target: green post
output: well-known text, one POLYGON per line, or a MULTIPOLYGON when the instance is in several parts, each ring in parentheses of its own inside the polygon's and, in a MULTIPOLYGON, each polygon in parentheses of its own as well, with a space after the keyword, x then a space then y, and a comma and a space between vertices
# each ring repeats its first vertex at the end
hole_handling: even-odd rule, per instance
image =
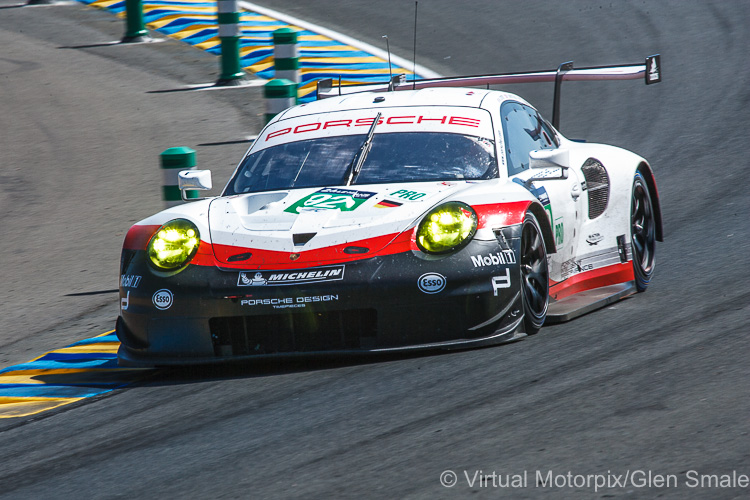
POLYGON ((281 28, 273 31, 274 55, 275 78, 288 80, 294 83, 297 93, 295 97, 298 97, 298 91, 301 81, 300 77, 298 51, 298 34, 294 29, 288 28, 281 28))
MULTIPOLYGON (((181 170, 194 170, 196 165, 196 151, 187 147, 172 147, 161 153, 160 157, 163 176, 163 199, 167 208, 182 203, 181 194, 178 185, 178 175, 181 170)), ((199 191, 190 190, 186 192, 186 198, 199 198, 199 191)))
POLYGON ((130 43, 143 42, 150 38, 148 32, 145 28, 144 23, 142 0, 125 0, 126 12, 126 31, 122 41, 124 43, 130 43))
POLYGON ((216 84, 220 86, 238 85, 244 82, 245 76, 240 63, 240 32, 239 28, 240 18, 240 13, 237 6, 237 0, 217 0, 218 6, 218 35, 220 39, 221 47, 221 74, 216 84))
POLYGON ((264 97, 266 101, 266 109, 265 122, 268 123, 279 113, 288 108, 295 105, 297 97, 297 85, 292 81, 285 79, 273 79, 264 85, 264 97))

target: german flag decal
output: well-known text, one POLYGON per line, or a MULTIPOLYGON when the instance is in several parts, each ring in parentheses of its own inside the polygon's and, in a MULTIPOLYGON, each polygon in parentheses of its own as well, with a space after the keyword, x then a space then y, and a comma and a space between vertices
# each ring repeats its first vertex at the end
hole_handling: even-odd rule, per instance
POLYGON ((402 203, 393 201, 383 200, 374 205, 375 208, 392 208, 397 207, 402 205, 402 203))

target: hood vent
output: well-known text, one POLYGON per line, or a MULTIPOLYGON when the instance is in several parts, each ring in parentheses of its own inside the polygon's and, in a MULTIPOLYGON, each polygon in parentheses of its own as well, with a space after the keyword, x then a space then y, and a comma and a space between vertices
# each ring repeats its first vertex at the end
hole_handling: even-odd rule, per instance
POLYGON ((313 238, 317 233, 298 233, 293 235, 293 240, 294 246, 303 246, 313 238))

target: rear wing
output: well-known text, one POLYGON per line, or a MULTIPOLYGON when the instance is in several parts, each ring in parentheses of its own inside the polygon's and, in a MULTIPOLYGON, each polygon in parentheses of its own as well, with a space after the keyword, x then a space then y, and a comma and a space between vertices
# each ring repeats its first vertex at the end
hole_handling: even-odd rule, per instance
POLYGON ((560 89, 563 81, 587 81, 644 79, 647 85, 661 82, 661 71, 660 54, 646 57, 644 64, 574 68, 572 61, 561 64, 556 70, 501 74, 453 77, 415 80, 408 83, 404 74, 393 76, 389 83, 342 85, 340 80, 335 88, 333 78, 317 81, 317 98, 319 99, 362 92, 380 92, 442 87, 472 87, 508 84, 551 82, 555 84, 552 121, 555 128, 559 130, 560 106, 560 89))

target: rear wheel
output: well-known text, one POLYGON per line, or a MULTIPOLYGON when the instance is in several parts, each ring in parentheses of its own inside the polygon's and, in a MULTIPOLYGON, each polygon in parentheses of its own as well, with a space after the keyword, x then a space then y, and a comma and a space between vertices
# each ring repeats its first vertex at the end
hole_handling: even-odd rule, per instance
POLYGON ((655 254, 656 226, 653 205, 647 184, 641 173, 637 171, 634 178, 631 202, 631 239, 632 259, 637 290, 641 292, 645 291, 649 284, 655 268, 655 254))
POLYGON ((546 249, 539 224, 535 216, 529 211, 525 216, 522 229, 521 240, 521 257, 520 261, 521 273, 521 286, 524 315, 524 322, 525 330, 528 335, 536 334, 544 323, 547 312, 549 297, 549 276, 546 249))

